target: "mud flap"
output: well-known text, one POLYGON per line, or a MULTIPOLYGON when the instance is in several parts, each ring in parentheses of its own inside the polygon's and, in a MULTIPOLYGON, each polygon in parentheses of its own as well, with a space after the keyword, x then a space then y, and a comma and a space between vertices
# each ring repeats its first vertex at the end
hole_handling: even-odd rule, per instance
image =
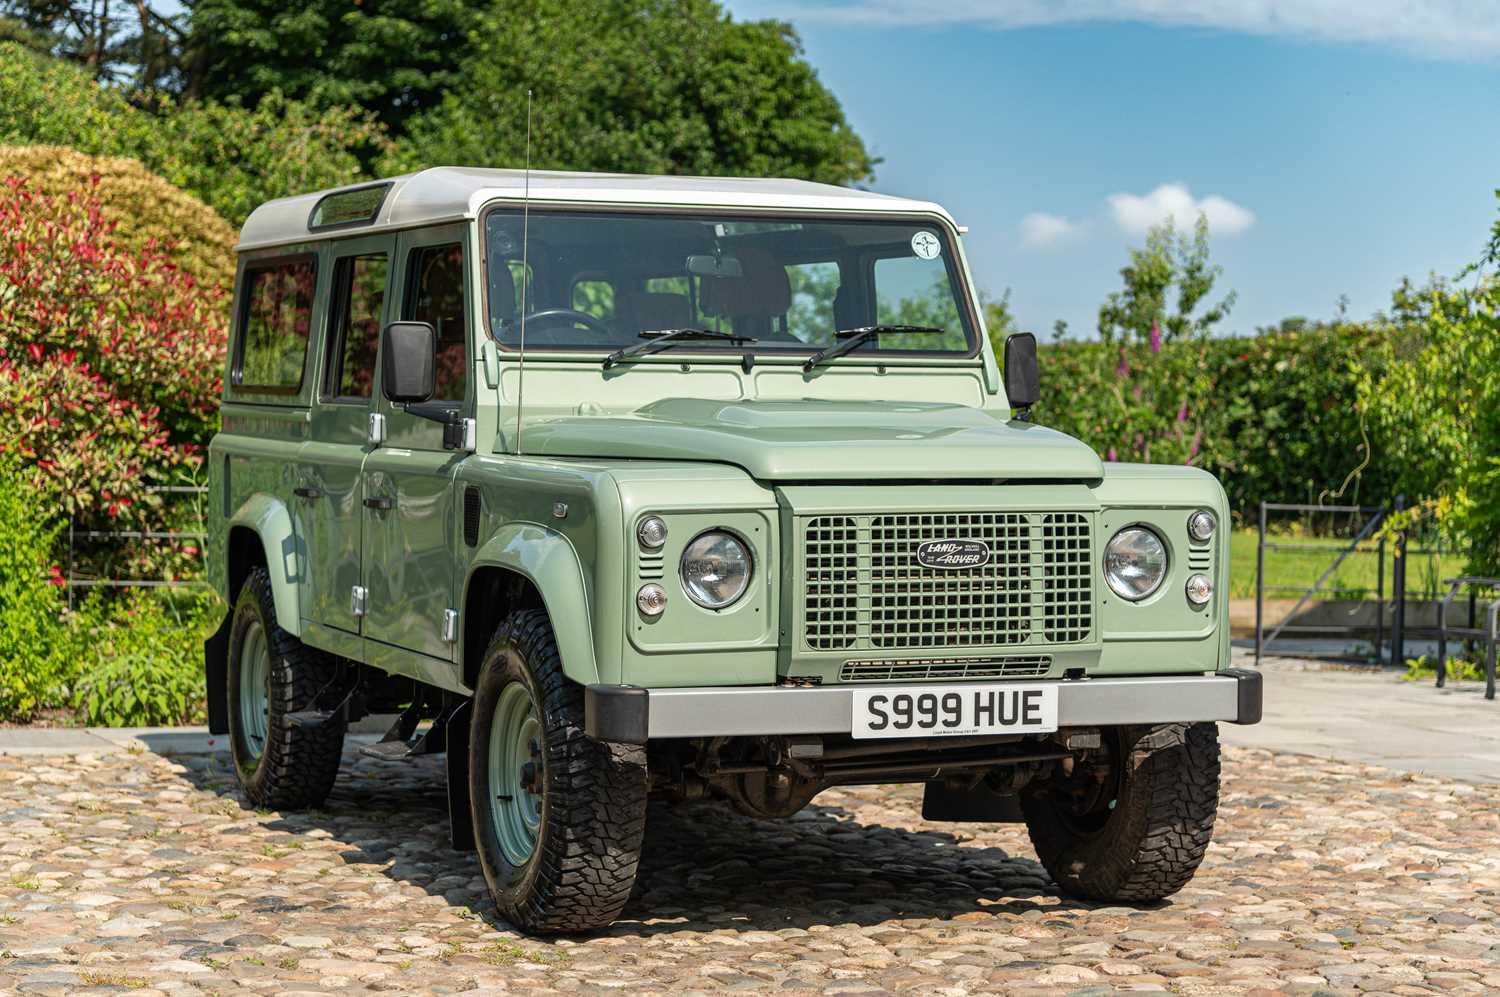
POLYGON ((966 789, 953 787, 944 781, 938 780, 925 783, 922 813, 922 819, 932 821, 958 821, 982 823, 1023 823, 1024 819, 1018 796, 998 794, 982 780, 972 788, 966 789))
POLYGON ((232 617, 232 612, 226 614, 218 629, 204 644, 204 667, 205 671, 208 724, 210 734, 221 735, 229 733, 227 693, 227 658, 232 617))
POLYGON ((474 851, 476 847, 473 830, 472 809, 469 794, 469 748, 472 699, 459 705, 448 718, 446 737, 446 771, 451 847, 457 851, 474 851))

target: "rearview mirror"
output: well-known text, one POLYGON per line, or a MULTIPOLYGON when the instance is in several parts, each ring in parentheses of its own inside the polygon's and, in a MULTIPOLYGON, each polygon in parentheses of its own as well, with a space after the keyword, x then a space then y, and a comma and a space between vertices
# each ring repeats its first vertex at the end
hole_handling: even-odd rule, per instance
POLYGON ((1032 333, 1017 333, 1007 337, 1004 349, 1004 385, 1010 406, 1016 409, 1027 410, 1039 401, 1039 369, 1036 338, 1032 333))
POLYGON ((389 401, 399 404, 412 404, 428 401, 435 392, 435 369, 436 335, 433 326, 424 322, 394 322, 384 328, 381 345, 383 393, 389 401))
POLYGON ((723 278, 739 278, 743 276, 743 266, 738 258, 699 254, 687 256, 685 267, 688 273, 704 277, 723 278))

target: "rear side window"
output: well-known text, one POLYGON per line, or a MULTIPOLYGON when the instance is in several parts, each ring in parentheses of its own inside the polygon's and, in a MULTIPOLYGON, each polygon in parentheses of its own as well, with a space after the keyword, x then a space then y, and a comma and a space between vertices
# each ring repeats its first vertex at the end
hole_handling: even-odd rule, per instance
POLYGON ((384 253, 340 258, 335 266, 331 357, 325 394, 340 398, 367 399, 372 393, 374 374, 389 267, 387 257, 384 253))
POLYGON ((300 391, 311 329, 316 270, 314 257, 304 257, 246 269, 240 319, 240 340, 233 380, 236 386, 244 390, 294 394, 300 391))

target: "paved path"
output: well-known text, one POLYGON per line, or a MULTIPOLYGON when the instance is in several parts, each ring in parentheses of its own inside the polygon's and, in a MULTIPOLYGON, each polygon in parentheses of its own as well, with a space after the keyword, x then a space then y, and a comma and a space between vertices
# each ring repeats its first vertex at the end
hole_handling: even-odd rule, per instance
MULTIPOLYGON (((1392 671, 1323 670, 1298 659, 1268 658, 1265 662, 1265 718, 1254 727, 1220 726, 1225 743, 1378 764, 1396 770, 1432 773, 1477 782, 1500 783, 1500 700, 1485 701, 1481 682, 1453 683, 1440 691, 1429 682, 1406 682, 1392 671)), ((1253 655, 1237 652, 1237 664, 1250 667, 1253 655)))
POLYGON ((1217 835, 1197 878, 1172 901, 1147 909, 1079 904, 1058 898, 1018 826, 924 824, 914 788, 834 790, 789 822, 756 822, 715 807, 652 807, 640 888, 615 928, 595 938, 540 942, 519 937, 495 922, 475 860, 447 849, 440 760, 394 765, 350 756, 326 808, 302 815, 248 810, 219 753, 169 760, 148 752, 0 757, 0 993, 70 994, 477 993, 752 990, 791 994, 1099 994, 1121 989, 1197 994, 1496 993, 1500 985, 1500 789, 1243 748, 1228 750, 1217 835))

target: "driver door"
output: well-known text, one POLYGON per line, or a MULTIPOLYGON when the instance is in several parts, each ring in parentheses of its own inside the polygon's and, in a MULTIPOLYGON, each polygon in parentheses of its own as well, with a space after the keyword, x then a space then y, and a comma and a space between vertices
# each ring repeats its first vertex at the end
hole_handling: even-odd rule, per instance
MULTIPOLYGON (((377 398, 378 413, 384 417, 385 440, 371 452, 364 462, 364 567, 369 604, 363 632, 370 639, 439 659, 453 660, 454 645, 444 638, 446 613, 456 609, 452 546, 458 531, 453 477, 468 451, 444 449, 442 425, 410 415, 387 401, 381 393, 377 398)), ((471 384, 472 350, 469 303, 473 292, 468 263, 472 249, 464 225, 424 229, 399 235, 396 256, 398 317, 431 324, 437 333, 436 388, 433 399, 472 417, 475 399, 471 384)))

